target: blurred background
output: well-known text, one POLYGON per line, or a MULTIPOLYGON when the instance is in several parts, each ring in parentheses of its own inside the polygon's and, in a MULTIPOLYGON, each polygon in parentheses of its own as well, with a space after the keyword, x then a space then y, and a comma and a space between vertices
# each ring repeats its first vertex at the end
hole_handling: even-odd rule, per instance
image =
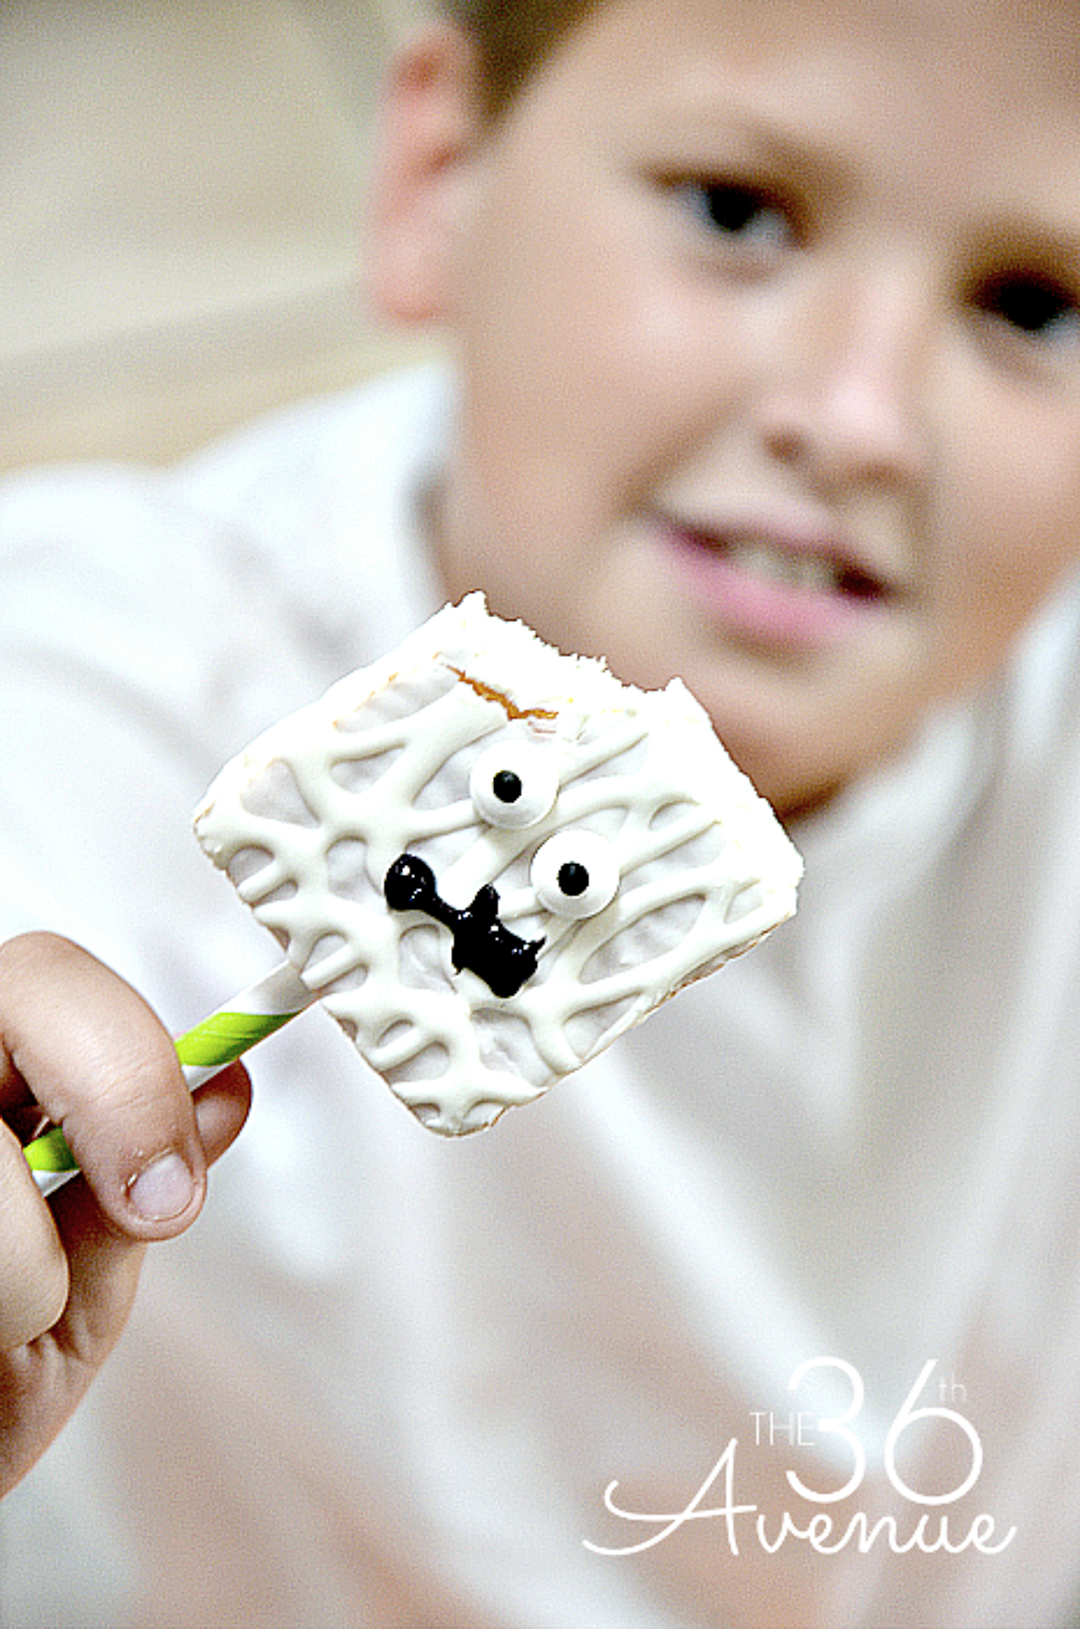
POLYGON ((431 347, 380 331, 363 304, 362 231, 377 89, 390 48, 420 10, 409 0, 1 0, 0 19, 0 469, 78 457, 167 460, 269 407, 354 381, 431 347))

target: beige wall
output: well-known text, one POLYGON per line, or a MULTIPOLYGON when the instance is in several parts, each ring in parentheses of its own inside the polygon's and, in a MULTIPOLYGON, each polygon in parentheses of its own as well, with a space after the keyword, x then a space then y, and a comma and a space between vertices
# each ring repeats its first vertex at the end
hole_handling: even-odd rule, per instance
POLYGON ((410 18, 409 0, 11 0, 0 11, 0 469, 48 459, 93 456, 168 458, 262 409, 317 389, 345 384, 416 350, 415 343, 379 331, 364 309, 361 274, 363 205, 371 148, 371 109, 391 39, 410 18))

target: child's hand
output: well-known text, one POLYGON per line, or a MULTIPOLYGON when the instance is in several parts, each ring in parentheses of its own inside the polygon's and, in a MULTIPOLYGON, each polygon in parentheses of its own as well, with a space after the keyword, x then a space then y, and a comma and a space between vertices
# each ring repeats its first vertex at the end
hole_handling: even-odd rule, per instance
POLYGON ((246 1115, 249 1099, 247 1073, 237 1064, 190 1096, 168 1035, 138 994, 86 952, 50 934, 30 934, 0 946, 0 1495, 27 1471, 65 1422, 118 1337, 129 1312, 147 1242, 179 1235, 194 1220, 204 1199, 206 1167, 233 1141, 246 1115), (62 1129, 85 1175, 69 1183, 48 1204, 40 1197, 12 1126, 28 1129, 37 1104, 62 1129))

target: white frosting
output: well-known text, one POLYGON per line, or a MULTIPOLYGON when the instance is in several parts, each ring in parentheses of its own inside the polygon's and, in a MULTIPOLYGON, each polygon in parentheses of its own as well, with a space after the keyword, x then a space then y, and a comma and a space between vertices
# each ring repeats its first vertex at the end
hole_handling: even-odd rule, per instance
POLYGON ((196 835, 370 1063, 426 1125, 451 1135, 489 1125, 506 1107, 530 1100, 591 1057, 674 992, 750 946, 793 913, 802 863, 770 809, 721 748, 703 711, 677 680, 661 693, 621 685, 601 663, 560 655, 525 627, 491 617, 478 594, 438 613, 391 656, 338 682, 321 700, 275 725, 221 772, 196 815, 196 835), (426 863, 450 912, 467 912, 479 888, 495 885, 500 921, 521 940, 544 939, 535 970, 515 994, 499 997, 468 964, 455 972, 452 930, 421 910, 390 910, 382 888, 389 867, 406 852, 426 863), (500 812, 501 793, 477 787, 476 763, 486 784, 502 746, 521 801, 500 812), (574 890, 556 913, 537 897, 558 901, 560 877, 574 890), (576 875, 571 833, 587 833, 576 875))

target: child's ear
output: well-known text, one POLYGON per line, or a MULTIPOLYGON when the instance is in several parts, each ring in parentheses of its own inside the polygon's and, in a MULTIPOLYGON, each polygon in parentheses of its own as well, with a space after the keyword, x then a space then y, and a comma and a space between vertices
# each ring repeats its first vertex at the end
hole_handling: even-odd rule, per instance
POLYGON ((472 154, 479 135, 476 52, 464 32, 448 24, 426 28, 405 44, 392 65, 384 94, 381 142, 376 158, 370 202, 368 272, 370 296, 376 309, 388 318, 417 323, 447 318, 451 309, 450 270, 468 212, 472 154))

